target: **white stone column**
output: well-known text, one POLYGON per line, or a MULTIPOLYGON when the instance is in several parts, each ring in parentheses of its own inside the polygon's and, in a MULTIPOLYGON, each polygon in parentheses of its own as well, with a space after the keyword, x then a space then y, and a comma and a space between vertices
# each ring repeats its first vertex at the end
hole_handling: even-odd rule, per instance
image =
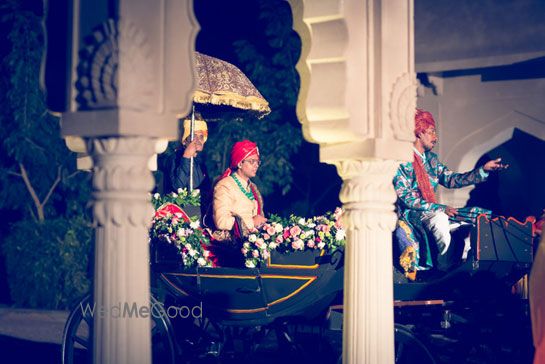
POLYGON ((93 341, 93 363, 150 363, 151 359, 150 334, 149 247, 147 233, 154 212, 149 199, 149 192, 155 183, 148 167, 148 160, 155 151, 155 139, 144 137, 106 137, 88 139, 87 148, 93 159, 93 209, 96 226, 95 235, 95 258, 94 299, 95 307, 93 341))
POLYGON ((393 329, 392 250, 391 234, 395 226, 396 218, 393 207, 396 197, 391 181, 399 163, 386 160, 373 160, 353 161, 349 160, 336 163, 339 174, 344 180, 340 196, 345 212, 342 222, 346 225, 348 241, 345 250, 344 302, 345 318, 343 328, 343 363, 393 363, 394 334, 393 329))
POLYGON ((322 0, 304 1, 290 0, 293 13, 294 28, 301 37, 303 46, 301 58, 297 66, 301 79, 301 88, 296 112, 302 124, 305 138, 320 145, 320 161, 335 164, 344 182, 340 196, 347 214, 343 218, 348 228, 345 262, 343 348, 343 362, 353 364, 385 364, 394 362, 394 335, 392 257, 392 232, 395 226, 394 204, 396 196, 391 183, 399 161, 411 160, 416 100, 416 75, 414 71, 413 1, 367 0, 322 0))
POLYGON ((53 76, 45 78, 48 95, 60 94, 48 108, 62 114, 61 125, 62 135, 76 141, 87 140, 87 152, 93 158, 94 216, 96 224, 94 299, 96 306, 93 333, 93 361, 97 364, 120 364, 149 363, 151 359, 149 300, 150 292, 147 227, 153 215, 148 195, 154 182, 147 163, 154 153, 157 139, 175 140, 178 136, 178 118, 188 113, 192 100, 194 80, 193 73, 194 41, 198 28, 192 9, 193 0, 166 1, 162 0, 75 0, 63 11, 47 11, 49 24, 56 24, 50 30, 60 38, 58 31, 63 25, 67 30, 65 39, 48 39, 48 44, 65 44, 66 52, 47 52, 45 66, 52 71, 53 76), (69 72, 59 71, 59 65, 66 65, 69 72), (129 311, 123 311, 127 304, 129 311))

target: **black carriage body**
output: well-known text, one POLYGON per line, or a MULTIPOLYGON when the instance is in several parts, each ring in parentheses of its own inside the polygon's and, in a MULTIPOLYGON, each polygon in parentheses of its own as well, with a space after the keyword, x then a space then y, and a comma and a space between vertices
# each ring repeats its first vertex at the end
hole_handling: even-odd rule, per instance
POLYGON ((273 252, 265 267, 257 268, 230 268, 226 267, 185 269, 180 265, 156 263, 152 265, 154 271, 172 294, 202 307, 202 314, 219 322, 241 326, 253 326, 270 324, 278 318, 303 317, 311 319, 324 312, 338 292, 342 290, 343 280, 343 251, 339 250, 330 255, 322 251, 312 251, 296 252, 286 255, 273 252))
MULTIPOLYGON (((152 269, 173 295, 180 297, 202 306, 203 314, 227 324, 246 325, 251 326, 268 324, 279 318, 296 317, 314 317, 330 305, 334 296, 340 296, 343 288, 343 249, 330 254, 318 251, 308 251, 285 254, 274 252, 264 268, 202 268, 184 269, 179 260, 168 251, 169 247, 152 250, 152 269)), ((478 217, 478 224, 471 231, 471 250, 468 259, 451 270, 438 276, 419 282, 394 283, 394 300, 399 301, 444 300, 456 299, 457 290, 453 288, 480 273, 493 277, 508 286, 513 284, 530 271, 533 258, 532 243, 532 219, 520 222, 512 218, 501 217, 490 219, 483 215, 478 217)))
MULTIPOLYGON (((477 217, 477 224, 470 232, 471 250, 466 261, 460 263, 449 271, 434 275, 424 281, 410 282, 394 282, 394 297, 396 301, 458 300, 470 282, 474 283, 477 275, 482 278, 479 282, 491 282, 498 283, 504 287, 509 288, 524 276, 530 272, 533 259, 533 218, 528 218, 523 223, 511 217, 497 217, 490 220, 485 214, 477 217)), ((487 287, 483 287, 481 293, 485 291, 487 287)))

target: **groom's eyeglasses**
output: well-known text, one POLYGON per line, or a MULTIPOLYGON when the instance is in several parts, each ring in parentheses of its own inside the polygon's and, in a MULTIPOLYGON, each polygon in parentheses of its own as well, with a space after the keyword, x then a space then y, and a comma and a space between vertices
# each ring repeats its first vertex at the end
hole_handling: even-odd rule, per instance
POLYGON ((258 167, 261 163, 261 161, 257 159, 247 159, 242 162, 247 162, 252 165, 257 165, 258 167))

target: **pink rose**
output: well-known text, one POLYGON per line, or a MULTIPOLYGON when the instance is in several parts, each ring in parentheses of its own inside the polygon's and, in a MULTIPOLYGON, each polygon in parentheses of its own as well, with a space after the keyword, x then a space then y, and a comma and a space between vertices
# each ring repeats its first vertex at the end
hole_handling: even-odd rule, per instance
POLYGON ((253 250, 252 252, 252 256, 255 258, 259 257, 259 251, 257 250, 253 250))
POLYGON ((241 251, 243 255, 245 255, 249 252, 248 251, 246 248, 242 248, 241 251))
POLYGON ((268 234, 264 234, 263 237, 264 240, 269 240, 270 239, 270 235, 268 234))
POLYGON ((274 236, 275 230, 272 226, 268 226, 266 230, 268 234, 272 236, 273 234, 274 236))
POLYGON ((308 240, 307 243, 307 247, 312 248, 316 247, 315 246, 315 244, 313 240, 308 240))
POLYGON ((264 242, 264 240, 260 238, 261 239, 257 239, 255 243, 255 245, 259 248, 261 248, 263 246, 264 242))
POLYGON ((302 240, 298 239, 291 243, 293 244, 291 245, 294 250, 303 250, 304 246, 304 242, 302 240))
POLYGON ((301 232, 301 228, 300 230, 299 226, 296 225, 294 226, 289 230, 291 235, 295 237, 296 236, 298 236, 301 232))
POLYGON ((322 225, 324 226, 323 231, 323 232, 327 234, 328 233, 330 232, 330 226, 328 225, 322 225))
POLYGON ((289 228, 285 228, 283 234, 283 238, 286 239, 290 237, 290 233, 289 228))
POLYGON ((275 240, 277 242, 275 243, 281 244, 284 240, 283 236, 279 235, 278 235, 275 240))

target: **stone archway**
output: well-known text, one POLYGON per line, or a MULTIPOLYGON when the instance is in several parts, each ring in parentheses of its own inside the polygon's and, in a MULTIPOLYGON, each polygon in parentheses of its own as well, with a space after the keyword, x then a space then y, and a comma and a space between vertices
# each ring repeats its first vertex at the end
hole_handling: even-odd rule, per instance
MULTIPOLYGON (((416 103, 416 80, 414 66, 413 0, 398 2, 382 0, 361 1, 353 0, 289 0, 294 16, 294 27, 303 40, 303 53, 297 68, 302 82, 297 109, 306 139, 320 144, 320 160, 335 165, 344 181, 341 193, 348 235, 345 264, 345 307, 343 353, 345 363, 392 363, 394 358, 392 253, 391 234, 395 224, 394 203, 396 197, 391 181, 399 161, 410 160, 414 110, 416 103)), ((62 135, 87 138, 86 147, 94 162, 94 217, 97 222, 94 300, 99 307, 111 307, 119 302, 134 302, 145 307, 148 301, 149 275, 147 243, 147 210, 151 208, 146 196, 153 183, 147 165, 158 137, 176 137, 176 115, 187 113, 192 87, 191 57, 197 28, 191 1, 163 2, 148 1, 128 2, 86 1, 75 1, 60 22, 67 26, 70 36, 65 39, 66 54, 57 55, 69 63, 65 79, 54 79, 58 86, 67 90, 65 104, 55 111, 62 113, 62 135), (155 81, 154 87, 146 87, 145 93, 135 85, 142 80, 142 67, 147 78, 155 81), (101 24, 110 32, 108 38, 94 34, 90 29, 101 24), (89 75, 82 75, 77 65, 87 60, 89 75), (85 43, 86 38, 101 43, 92 49, 85 43), (76 90, 74 85, 92 86, 93 90, 76 90), (102 72, 104 64, 112 60, 108 73, 102 72), (103 96, 100 103, 94 103, 97 93, 103 96), (132 55, 145 50, 141 58, 132 55)), ((114 319, 95 316, 94 363, 148 363, 150 359, 149 320, 114 319)))

